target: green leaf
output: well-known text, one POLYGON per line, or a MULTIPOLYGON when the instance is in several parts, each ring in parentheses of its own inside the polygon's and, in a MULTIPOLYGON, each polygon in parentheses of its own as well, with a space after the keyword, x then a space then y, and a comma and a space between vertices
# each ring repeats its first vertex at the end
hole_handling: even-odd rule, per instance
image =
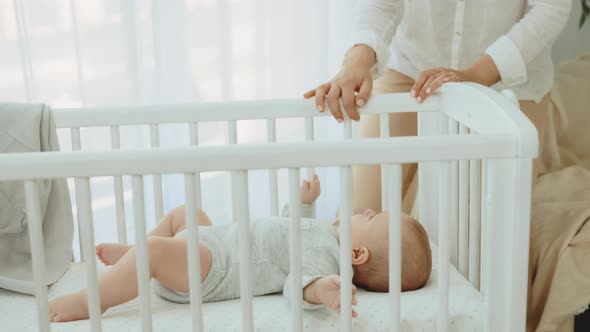
POLYGON ((590 5, 589 5, 587 0, 581 0, 582 12, 580 19, 579 25, 579 29, 581 29, 585 22, 587 17, 590 15, 590 5))

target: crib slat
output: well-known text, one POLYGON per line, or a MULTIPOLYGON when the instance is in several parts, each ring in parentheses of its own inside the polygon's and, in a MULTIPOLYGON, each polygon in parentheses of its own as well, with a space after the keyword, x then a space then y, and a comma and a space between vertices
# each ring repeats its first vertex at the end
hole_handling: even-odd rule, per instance
POLYGON ((380 137, 390 137, 390 128, 389 113, 383 113, 379 115, 380 117, 380 137))
POLYGON ((228 136, 228 144, 237 144, 237 121, 235 120, 229 120, 228 122, 227 120, 228 128, 228 132, 227 130, 228 136))
MULTIPOLYGON (((270 215, 279 215, 278 190, 278 174, 276 169, 268 169, 269 185, 269 189, 270 205, 269 203, 270 211, 270 215)), ((276 142, 276 124, 275 119, 266 119, 267 127, 267 140, 270 144, 276 142)))
MULTIPOLYGON (((428 162, 418 162, 418 197, 419 221, 425 228, 430 237, 437 238, 438 230, 438 189, 439 181, 438 177, 440 170, 436 161, 428 162)), ((421 112, 417 114, 418 116, 418 134, 420 137, 448 135, 448 118, 443 112, 421 112)))
MULTIPOLYGON (((384 167, 384 165, 381 165, 381 204, 382 210, 384 210, 388 207, 390 203, 389 194, 389 188, 388 184, 389 184, 387 171, 387 167, 384 167)), ((390 130, 389 113, 380 114, 380 137, 385 138, 390 137, 390 130)))
POLYGON ((313 141, 314 139, 314 130, 313 117, 306 117, 305 120, 305 139, 308 141, 313 141))
POLYGON ((89 178, 76 178, 75 183, 77 190, 78 203, 77 208, 79 217, 78 222, 82 240, 81 244, 81 248, 86 258, 85 262, 88 293, 88 301, 89 315, 93 332, 101 331, 101 315, 96 260, 94 258, 95 251, 94 240, 93 219, 91 207, 91 194, 89 178))
MULTIPOLYGON (((353 209, 352 184, 352 166, 344 166, 340 168, 341 201, 340 210, 340 268, 341 290, 341 324, 340 331, 350 332, 352 329, 352 289, 351 283, 353 275, 352 272, 352 259, 351 254, 352 250, 351 235, 351 218, 353 209)), ((346 118, 345 122, 350 121, 346 118)))
POLYGON ((189 129, 190 145, 194 146, 198 146, 198 123, 190 123, 189 125, 189 129))
POLYGON ((185 184, 186 223, 189 236, 187 245, 189 269, 189 282, 192 322, 193 332, 203 331, 202 301, 201 284, 200 259, 198 228, 197 210, 201 204, 201 194, 199 177, 199 173, 194 174, 186 172, 184 176, 185 184))
POLYGON ((488 253, 487 248, 488 244, 487 237, 487 215, 488 187, 488 160, 482 160, 481 165, 482 163, 481 188, 482 186, 481 197, 481 222, 480 226, 481 234, 481 249, 480 262, 481 266, 480 277, 480 291, 484 299, 486 299, 488 295, 485 286, 487 282, 486 278, 487 272, 487 267, 488 253))
MULTIPOLYGON (((314 118, 312 117, 306 117, 305 119, 306 139, 308 141, 314 141, 314 118)), ((315 169, 312 167, 308 168, 307 169, 307 175, 308 179, 313 177, 315 173, 315 169)))
MULTIPOLYGON (((458 170, 458 161, 451 161, 450 166, 450 189, 447 193, 450 197, 449 202, 450 206, 450 225, 446 227, 450 227, 450 254, 452 264, 458 267, 458 248, 459 250, 458 241, 459 243, 458 235, 459 231, 458 204, 459 187, 458 170)), ((449 135, 454 136, 458 135, 458 122, 449 118, 448 122, 449 128, 449 135)))
POLYGON ((142 320, 142 331, 152 332, 152 319, 149 280, 150 282, 149 263, 147 241, 145 219, 143 176, 139 175, 132 175, 133 198, 135 233, 137 258, 136 256, 138 286, 139 294, 140 312, 142 320))
MULTIPOLYGON (((353 208, 353 199, 352 192, 353 188, 352 175, 352 166, 343 166, 340 171, 341 179, 340 234, 340 259, 341 297, 341 324, 340 331, 349 332, 352 330, 352 286, 351 281, 353 276, 352 271, 352 259, 350 254, 352 250, 351 235, 351 220, 353 208)), ((343 125, 343 133, 344 139, 350 139, 352 136, 352 127, 351 120, 345 114, 343 125)))
MULTIPOLYGON (((305 120, 306 136, 306 140, 309 141, 314 141, 314 118, 312 117, 306 117, 305 120)), ((308 167, 306 171, 308 180, 313 178, 313 177, 316 173, 316 171, 314 167, 308 167)), ((312 212, 312 216, 316 215, 315 203, 311 205, 313 210, 312 212)))
POLYGON ((37 304, 38 324, 39 331, 44 332, 51 331, 49 318, 48 299, 48 294, 46 284, 46 275, 45 260, 40 207, 38 187, 36 181, 25 181, 25 188, 27 215, 27 219, 29 230, 29 235, 31 248, 35 295, 37 304))
POLYGON ((239 224, 240 235, 239 239, 240 255, 240 262, 239 266, 240 272, 240 298, 242 310, 242 331, 253 331, 252 286, 252 271, 250 263, 250 222, 249 209, 248 186, 248 176, 247 171, 237 171, 235 174, 235 183, 232 184, 232 191, 237 195, 238 199, 232 201, 234 209, 237 213, 234 218, 239 224))
POLYGON ((270 215, 279 215, 278 200, 278 171, 275 169, 268 169, 269 184, 270 206, 270 215))
POLYGON ((72 150, 75 151, 80 151, 81 149, 81 141, 80 128, 78 127, 72 127, 71 130, 71 134, 72 150))
MULTIPOLYGON (((189 234, 188 248, 189 256, 189 265, 190 273, 193 277, 190 278, 191 300, 193 320, 193 331, 203 331, 202 292, 200 279, 201 261, 200 255, 192 255, 191 253, 199 252, 199 232, 199 228, 193 225, 199 225, 198 217, 196 213, 197 209, 201 208, 201 177, 199 173, 185 175, 185 191, 187 223, 188 223, 187 229, 189 234), (191 200, 189 191, 194 191, 194 198, 191 200), (194 202, 194 211, 190 202, 194 202), (194 218, 189 216, 196 216, 194 218)), ((190 144, 193 146, 199 146, 199 124, 192 121, 189 125, 190 144)))
MULTIPOLYGON (((118 242, 123 244, 127 244, 127 239, 125 217, 125 211, 123 189, 123 184, 121 175, 113 177, 114 185, 114 189, 116 210, 117 232, 118 238, 118 242)), ((113 150, 120 149, 120 132, 119 126, 110 126, 111 134, 111 145, 113 150)))
POLYGON ((289 168, 289 199, 290 231, 290 272, 293 277, 291 307, 292 331, 303 331, 303 290, 301 286, 302 280, 302 273, 301 269, 302 261, 301 249, 302 251, 300 226, 301 220, 301 198, 299 180, 300 182, 300 170, 297 168, 289 168))
MULTIPOLYGON (((237 121, 231 119, 228 123, 228 144, 237 144, 237 121)), ((232 198, 232 202, 236 202, 240 199, 239 195, 236 191, 237 186, 236 185, 236 172, 231 172, 230 175, 231 186, 232 198)), ((232 205, 232 219, 235 223, 237 220, 237 205, 234 203, 232 205)))
MULTIPOLYGON (((198 134, 198 123, 190 123, 189 126, 189 134, 190 140, 189 144, 192 146, 197 146, 199 145, 198 134)), ((197 204, 197 208, 201 208, 201 184, 200 173, 196 173, 195 176, 195 181, 196 191, 197 201, 196 199, 197 204)))
MULTIPOLYGON (((189 236, 188 246, 189 258, 189 269, 190 273, 193 277, 190 278, 191 300, 193 320, 193 331, 203 331, 203 319, 201 279, 201 259, 200 255, 192 255, 191 253, 199 252, 199 232, 199 228, 193 225, 199 225, 199 221, 197 213, 197 209, 201 208, 201 177, 199 173, 185 175, 185 185, 186 212, 188 225, 187 228, 189 236), (189 191, 194 191, 194 198, 191 200, 189 191), (194 202, 194 209, 189 202, 194 202), (189 216, 195 216, 194 218, 189 216)), ((199 124, 195 122, 190 122, 189 127, 190 146, 199 146, 199 124)))
MULTIPOLYGON (((70 131, 71 131, 71 135, 72 151, 81 151, 81 141, 80 128, 76 127, 72 127, 70 131)), ((75 183, 76 200, 76 204, 77 210, 76 208, 77 220, 78 224, 80 224, 80 211, 79 207, 81 203, 80 204, 80 199, 79 188, 75 183)), ((78 238, 80 249, 80 258, 83 263, 85 259, 84 251, 82 249, 82 235, 79 226, 78 233, 78 238)))
MULTIPOLYGON (((469 257, 468 240, 468 231, 468 198, 469 182, 468 173, 469 171, 468 166, 469 160, 459 160, 459 203, 458 207, 459 211, 458 218, 459 222, 458 237, 459 235, 458 244, 458 266, 459 270, 463 276, 468 277, 468 261, 469 257)), ((467 135, 467 128, 463 125, 459 125, 459 135, 467 135)))
POLYGON ((449 193, 450 182, 449 173, 451 167, 449 164, 452 162, 441 162, 440 166, 439 183, 439 195, 438 199, 439 203, 439 207, 438 242, 439 251, 438 264, 438 305, 437 332, 443 332, 448 331, 449 317, 449 260, 450 256, 449 237, 451 207, 449 205, 450 198, 449 193))
MULTIPOLYGON (((155 210, 155 222, 157 223, 163 216, 163 200, 162 179, 160 174, 154 174, 153 177, 154 202, 155 210)), ((150 131, 151 147, 155 148, 160 146, 159 131, 159 124, 150 124, 150 131)))
POLYGON ((469 199, 469 280, 478 290, 480 287, 480 247, 481 243, 480 236, 480 221, 481 189, 480 181, 481 163, 479 160, 472 160, 469 162, 470 170, 469 193, 470 198, 469 199))
POLYGON ((389 190, 391 198, 388 205, 389 215, 389 291, 391 307, 391 320, 390 324, 392 331, 401 331, 401 309, 400 305, 401 283, 401 242, 402 194, 401 190, 402 184, 401 165, 396 164, 394 165, 387 165, 389 176, 389 190))

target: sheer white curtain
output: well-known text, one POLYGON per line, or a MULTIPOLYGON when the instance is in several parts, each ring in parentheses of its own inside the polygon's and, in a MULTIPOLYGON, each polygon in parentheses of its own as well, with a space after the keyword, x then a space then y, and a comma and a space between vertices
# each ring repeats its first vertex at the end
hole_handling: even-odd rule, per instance
MULTIPOLYGON (((42 102, 57 107, 191 102, 300 97, 303 91, 329 78, 337 71, 348 35, 354 0, 83 0, 0 0, 0 101, 42 102)), ((99 178, 92 181, 97 242, 116 240, 114 202, 111 178, 99 178)), ((229 175, 222 173, 203 174, 203 206, 215 222, 228 222, 231 214, 231 197, 229 193, 229 175)), ((334 218, 337 206, 338 177, 336 169, 318 169, 324 189, 317 208, 319 218, 334 218)), ((268 214, 267 176, 262 170, 250 173, 251 216, 256 217, 268 214)), ((165 211, 183 202, 182 180, 176 175, 166 175, 164 179, 165 211)), ((264 121, 245 121, 238 124, 238 139, 240 143, 265 141, 264 121)), ((108 128, 83 129, 83 150, 108 149, 108 128)), ((175 146, 188 144, 188 134, 184 125, 169 125, 161 128, 161 146, 175 146)), ((225 144, 226 124, 213 123, 200 126, 199 139, 201 144, 225 144)), ((284 120, 277 123, 279 141, 304 139, 303 120, 284 120)), ((147 128, 130 128, 122 131, 122 148, 149 147, 147 128)), ((334 120, 325 119, 316 120, 316 138, 331 139, 340 137, 341 130, 334 120)), ((280 173, 280 203, 286 202, 286 173, 280 173)), ((70 149, 69 133, 60 133, 63 151, 70 149)), ((127 183, 125 196, 129 221, 132 195, 127 183)), ((148 224, 154 224, 153 205, 147 208, 148 224)), ((146 197, 151 198, 151 180, 146 176, 146 197)), ((132 223, 128 222, 128 237, 133 240, 132 223)))

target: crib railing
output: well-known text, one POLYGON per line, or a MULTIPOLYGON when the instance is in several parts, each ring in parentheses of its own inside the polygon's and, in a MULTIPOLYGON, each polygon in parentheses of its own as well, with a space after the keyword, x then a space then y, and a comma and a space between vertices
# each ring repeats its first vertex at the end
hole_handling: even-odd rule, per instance
MULTIPOLYGON (((330 112, 318 113, 313 106, 313 100, 267 100, 261 101, 190 104, 178 105, 149 105, 138 107, 129 106, 104 108, 60 109, 55 110, 57 128, 69 128, 73 151, 81 151, 81 128, 102 127, 110 127, 111 148, 115 150, 120 149, 120 132, 122 126, 149 125, 150 147, 159 147, 160 124, 189 123, 190 145, 198 146, 198 124, 215 121, 227 121, 227 144, 237 144, 237 120, 266 119, 267 143, 276 143, 276 119, 291 118, 305 118, 305 136, 308 141, 314 141, 314 117, 328 116, 330 112)), ((389 107, 392 112, 430 112, 437 109, 437 95, 422 104, 413 103, 408 95, 397 94, 386 96, 374 96, 371 102, 372 106, 364 110, 365 114, 376 113, 389 107)), ((117 176, 113 178, 116 207, 116 214, 118 241, 127 244, 127 237, 125 225, 125 208, 123 196, 123 183, 121 177, 117 176)), ((279 215, 278 188, 278 174, 276 169, 270 169, 268 173, 270 198, 269 211, 271 215, 279 215)), ((153 201, 155 208, 155 220, 159 220, 162 215, 163 206, 162 193, 162 180, 160 175, 153 174, 153 201)), ((309 178, 316 172, 310 166, 306 171, 309 178)), ((232 200, 237 199, 232 188, 232 200)), ((234 178, 232 174, 231 181, 233 189, 234 178)), ((232 216, 236 214, 233 208, 232 216)), ((387 133, 381 137, 388 137, 387 133)), ((83 260, 85 254, 81 253, 83 260)), ((76 188, 77 197, 79 192, 76 188)))
MULTIPOLYGON (((289 168, 289 200, 291 208, 299 205, 299 171, 304 167, 339 166, 341 177, 340 226, 341 240, 340 272, 342 280, 352 280, 351 243, 352 189, 352 165, 382 164, 384 206, 394 213, 390 213, 390 274, 391 328, 400 331, 401 243, 401 163, 419 162, 419 194, 420 220, 425 226, 431 239, 438 239, 438 331, 447 331, 449 327, 449 266, 453 245, 451 233, 457 231, 461 240, 456 252, 465 276, 476 284, 481 262, 481 289, 487 312, 485 327, 488 331, 524 331, 526 303, 531 162, 536 155, 537 139, 534 128, 511 101, 486 88, 463 84, 448 84, 441 93, 423 104, 417 104, 406 94, 375 96, 362 112, 381 113, 382 120, 390 112, 419 111, 419 136, 352 140, 350 120, 344 122, 344 141, 312 141, 313 117, 322 115, 315 112, 311 101, 271 101, 146 107, 96 110, 58 110, 56 114, 58 127, 72 127, 73 138, 79 137, 79 128, 89 126, 110 126, 114 149, 118 147, 118 125, 149 124, 153 134, 161 123, 190 123, 191 144, 197 145, 197 122, 228 120, 230 145, 214 147, 206 146, 182 148, 93 152, 57 152, 2 155, 0 161, 4 167, 0 180, 24 180, 25 184, 39 324, 40 331, 50 331, 40 215, 36 179, 75 177, 82 250, 85 257, 92 331, 101 331, 98 285, 94 256, 94 241, 89 182, 89 177, 112 176, 118 181, 124 176, 132 177, 139 294, 143 331, 152 331, 148 257, 144 208, 143 176, 179 173, 184 174, 188 232, 188 251, 193 331, 203 330, 196 211, 201 203, 200 173, 212 171, 232 171, 233 216, 240 226, 240 283, 243 331, 253 331, 252 282, 249 263, 249 217, 247 171, 257 169, 270 169, 270 189, 276 193, 276 169, 289 168), (275 117, 306 117, 307 143, 237 144, 236 121, 247 119, 267 119, 268 141, 275 142, 275 117), (472 134, 454 135, 455 121, 471 130, 472 134), (470 179, 469 187, 483 190, 466 195, 464 178, 470 179), (478 233, 480 210, 483 227, 481 254, 478 233), (482 159, 484 168, 479 186, 479 163, 482 159), (475 236, 466 237, 466 226, 475 236), (457 218, 458 228, 453 228, 453 218, 457 218), (455 198, 453 187, 456 183, 458 194, 455 198), (458 212, 468 206, 469 212, 458 212)), ((290 258, 295 293, 292 305, 292 327, 295 332, 302 330, 301 252, 300 215, 295 208, 291 213, 290 258)), ((342 282, 341 330, 351 330, 351 283, 342 282)), ((278 212, 278 203, 271 200, 271 212, 278 212)), ((382 121, 382 135, 387 136, 387 121, 382 121)))

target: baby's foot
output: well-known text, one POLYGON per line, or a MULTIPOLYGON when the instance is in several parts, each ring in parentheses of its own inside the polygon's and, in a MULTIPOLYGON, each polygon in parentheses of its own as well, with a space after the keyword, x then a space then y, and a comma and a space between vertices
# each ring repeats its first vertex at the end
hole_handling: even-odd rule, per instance
POLYGON ((51 322, 65 322, 86 319, 88 319, 89 313, 88 315, 87 297, 85 293, 81 292, 77 292, 69 295, 63 296, 49 302, 49 314, 51 322))
POLYGON ((119 259, 132 247, 124 244, 116 243, 100 243, 96 248, 96 254, 99 259, 107 266, 113 265, 118 262, 119 259))

